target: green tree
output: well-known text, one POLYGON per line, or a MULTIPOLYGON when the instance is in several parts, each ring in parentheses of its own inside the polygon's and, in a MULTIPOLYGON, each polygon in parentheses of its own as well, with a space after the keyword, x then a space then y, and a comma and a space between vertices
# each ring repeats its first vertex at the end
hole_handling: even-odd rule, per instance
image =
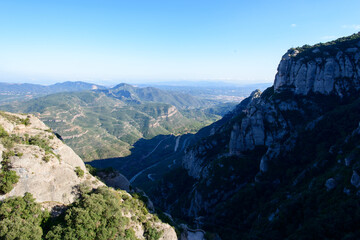
POLYGON ((44 220, 48 218, 49 214, 47 211, 42 211, 40 205, 36 203, 34 197, 29 193, 25 193, 25 197, 15 197, 9 198, 4 201, 0 203, 0 239, 8 240, 17 239, 22 240, 28 239, 41 240, 43 232, 41 225, 44 220))
POLYGON ((82 194, 81 198, 68 209, 61 223, 56 225, 50 230, 46 236, 47 239, 76 239, 80 240, 91 239, 115 239, 128 237, 132 236, 129 232, 125 232, 125 228, 128 223, 128 219, 122 216, 122 199, 120 195, 106 188, 99 188, 88 194, 82 194))

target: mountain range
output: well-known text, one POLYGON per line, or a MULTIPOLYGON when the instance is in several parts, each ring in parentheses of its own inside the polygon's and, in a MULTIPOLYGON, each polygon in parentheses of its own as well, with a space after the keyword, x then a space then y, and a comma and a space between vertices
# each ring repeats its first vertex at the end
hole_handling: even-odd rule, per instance
POLYGON ((105 87, 98 85, 79 81, 73 82, 67 81, 69 82, 58 83, 51 85, 46 86, 37 84, 23 83, 16 84, 12 83, 0 83, 0 104, 8 103, 15 101, 22 101, 50 94, 62 92, 74 92, 87 90, 98 89, 105 89, 105 87))
POLYGON ((66 144, 73 148, 80 157, 86 161, 125 156, 129 154, 131 146, 141 138, 149 139, 161 134, 173 134, 194 133, 199 129, 217 120, 236 104, 227 104, 199 99, 190 95, 171 91, 165 91, 150 87, 140 88, 125 84, 120 84, 110 89, 98 89, 87 91, 77 91, 57 93, 35 98, 28 101, 16 102, 0 106, 2 110, 25 113, 34 113, 56 132, 61 135, 66 144))

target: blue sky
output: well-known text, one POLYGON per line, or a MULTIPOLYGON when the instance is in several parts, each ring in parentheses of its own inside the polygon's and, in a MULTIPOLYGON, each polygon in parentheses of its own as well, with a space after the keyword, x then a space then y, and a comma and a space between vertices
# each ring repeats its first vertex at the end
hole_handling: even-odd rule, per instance
POLYGON ((356 0, 335 1, 331 0, 276 1, 260 0, 249 1, 215 0, 94 0, 56 0, 36 1, 0 0, 0 82, 30 82, 46 84, 59 81, 76 80, 103 83, 127 82, 132 83, 180 80, 219 80, 240 83, 272 82, 276 73, 276 69, 281 57, 289 48, 331 40, 360 31, 360 1, 356 0))

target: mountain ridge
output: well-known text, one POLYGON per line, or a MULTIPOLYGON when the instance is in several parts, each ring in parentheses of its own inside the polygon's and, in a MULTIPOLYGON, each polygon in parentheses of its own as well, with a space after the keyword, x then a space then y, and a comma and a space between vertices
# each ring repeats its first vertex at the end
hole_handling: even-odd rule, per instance
POLYGON ((217 232, 222 239, 278 239, 341 238, 347 236, 355 240, 360 234, 355 227, 360 221, 360 215, 356 213, 342 213, 342 208, 360 204, 357 194, 358 190, 358 177, 360 159, 356 155, 360 137, 357 133, 360 120, 359 90, 360 62, 360 33, 347 38, 338 40, 330 44, 324 44, 324 48, 318 46, 306 47, 300 56, 293 48, 287 52, 280 62, 273 86, 267 89, 262 93, 256 92, 242 103, 225 120, 220 120, 219 126, 187 149, 182 161, 182 168, 172 170, 159 181, 158 188, 150 195, 159 206, 175 216, 188 220, 196 226, 217 232), (342 223, 349 215, 354 220, 348 228, 342 223), (330 208, 336 213, 338 226, 333 223, 330 208), (180 180, 190 185, 180 185, 180 180), (316 60, 319 54, 325 58, 316 60), (308 65, 316 66, 309 70, 308 65))
MULTIPOLYGON (((139 97, 135 97, 123 99, 119 96, 114 96, 110 94, 109 90, 95 90, 89 91, 63 93, 57 93, 34 99, 25 102, 2 105, 0 108, 7 111, 34 113, 52 128, 62 136, 66 143, 70 145, 85 161, 115 157, 125 156, 129 154, 131 145, 141 138, 149 139, 160 134, 177 134, 196 131, 201 127, 206 125, 221 117, 215 113, 201 109, 189 109, 185 106, 179 109, 171 104, 145 101, 139 97), (90 140, 94 142, 91 146, 87 145, 90 140)), ((136 94, 133 90, 136 89, 130 85, 120 85, 128 87, 136 94)))

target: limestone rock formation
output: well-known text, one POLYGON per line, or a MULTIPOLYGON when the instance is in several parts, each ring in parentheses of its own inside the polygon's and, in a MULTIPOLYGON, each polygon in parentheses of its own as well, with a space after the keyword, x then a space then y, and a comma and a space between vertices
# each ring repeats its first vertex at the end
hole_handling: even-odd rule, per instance
POLYGON ((305 54, 301 55, 297 49, 291 49, 283 56, 278 68, 278 72, 275 77, 274 88, 275 92, 279 92, 285 89, 291 90, 296 94, 306 95, 310 92, 324 94, 334 94, 342 97, 353 90, 360 90, 360 50, 357 43, 344 48, 334 48, 331 53, 326 47, 313 49, 314 50, 308 54, 316 55, 309 60, 305 54))
MULTIPOLYGON (((196 183, 192 189, 188 204, 190 208, 182 212, 187 216, 197 217, 201 211, 211 212, 217 202, 221 202, 242 187, 245 181, 235 184, 227 190, 211 188, 215 185, 220 185, 219 181, 227 182, 228 187, 237 178, 236 174, 231 175, 233 166, 222 168, 220 164, 215 163, 231 157, 243 158, 248 153, 259 148, 263 149, 257 169, 252 180, 257 183, 261 182, 262 177, 270 175, 274 178, 272 184, 278 185, 282 174, 287 173, 276 171, 276 164, 281 165, 281 160, 290 165, 292 160, 287 158, 298 144, 300 133, 317 130, 319 122, 324 121, 324 116, 342 101, 346 104, 355 100, 360 91, 360 33, 353 36, 312 47, 308 46, 289 50, 281 59, 275 79, 274 85, 263 92, 257 91, 253 92, 250 97, 242 101, 226 118, 217 128, 213 128, 210 135, 203 138, 194 145, 188 148, 182 162, 183 167, 187 170, 188 175, 196 179, 196 183), (270 168, 275 165, 275 170, 271 173, 270 168), (217 173, 216 180, 212 179, 217 173)), ((293 186, 306 179, 307 175, 324 167, 327 161, 323 160, 297 173, 298 179, 294 182, 293 186)), ((321 184, 329 190, 333 189, 337 185, 338 178, 331 179, 321 184)), ((347 166, 353 165, 354 157, 359 154, 355 152, 343 157, 347 166)), ((354 172, 351 183, 358 188, 358 174, 354 172)), ((336 154, 334 148, 325 150, 332 155, 336 154)), ((351 137, 360 132, 359 128, 352 131, 351 137)))
MULTIPOLYGON (((79 188, 83 187, 90 188, 98 188, 106 185, 94 177, 88 172, 81 158, 70 148, 57 138, 47 126, 37 118, 32 115, 25 115, 0 112, 0 150, 1 162, 5 154, 11 168, 19 176, 19 180, 10 192, 0 196, 0 200, 15 196, 23 196, 27 192, 31 193, 37 201, 45 208, 55 210, 53 216, 56 217, 63 211, 64 205, 68 205, 73 202, 78 198, 79 188), (9 154, 10 151, 15 154, 9 154)), ((135 204, 134 206, 128 206, 128 212, 123 213, 128 220, 128 227, 132 229, 138 239, 145 239, 146 233, 142 222, 137 220, 136 212, 141 208, 135 204)), ((161 233, 160 240, 176 240, 177 236, 173 227, 157 219, 149 223, 151 228, 161 233)), ((125 177, 118 173, 108 178, 109 181, 121 180, 116 186, 129 190, 129 183, 125 177)), ((155 217, 150 213, 144 211, 142 216, 145 220, 149 220, 155 217)), ((123 191, 118 191, 122 195, 126 195, 126 198, 132 198, 131 195, 123 191)))
POLYGON ((337 184, 335 179, 334 178, 330 178, 325 182, 325 186, 327 190, 328 191, 329 191, 335 188, 337 184))
POLYGON ((40 142, 48 145, 53 153, 49 153, 49 149, 45 149, 38 144, 30 145, 24 141, 17 143, 10 149, 5 150, 4 144, 0 144, 1 154, 6 151, 14 151, 18 155, 10 157, 10 162, 12 170, 16 171, 17 175, 20 177, 18 182, 10 192, 4 195, 0 195, 0 200, 12 196, 23 196, 25 192, 31 192, 38 202, 52 202, 60 204, 68 204, 74 201, 77 195, 77 189, 81 184, 94 188, 98 187, 104 184, 88 173, 82 160, 72 149, 67 146, 53 134, 46 125, 37 118, 32 115, 24 115, 8 113, 4 113, 0 115, 0 124, 9 135, 13 135, 25 139, 36 139, 40 142), (16 121, 19 119, 25 119, 29 118, 29 124, 25 125, 16 121), (78 176, 75 171, 77 167, 84 172, 84 176, 78 176))
POLYGON ((259 167, 261 172, 266 172, 270 161, 278 156, 280 152, 284 153, 291 150, 295 144, 297 135, 297 128, 301 126, 301 119, 309 121, 308 128, 313 128, 317 122, 322 119, 323 106, 319 102, 313 101, 308 97, 312 95, 317 96, 333 96, 341 99, 345 97, 354 96, 360 91, 360 49, 358 40, 343 40, 313 48, 305 49, 307 48, 290 49, 282 58, 280 62, 273 87, 266 90, 266 96, 257 97, 250 102, 247 108, 243 111, 244 116, 241 121, 234 124, 229 144, 229 153, 232 155, 241 155, 241 152, 254 149, 257 146, 265 146, 269 148, 262 159, 259 167))

